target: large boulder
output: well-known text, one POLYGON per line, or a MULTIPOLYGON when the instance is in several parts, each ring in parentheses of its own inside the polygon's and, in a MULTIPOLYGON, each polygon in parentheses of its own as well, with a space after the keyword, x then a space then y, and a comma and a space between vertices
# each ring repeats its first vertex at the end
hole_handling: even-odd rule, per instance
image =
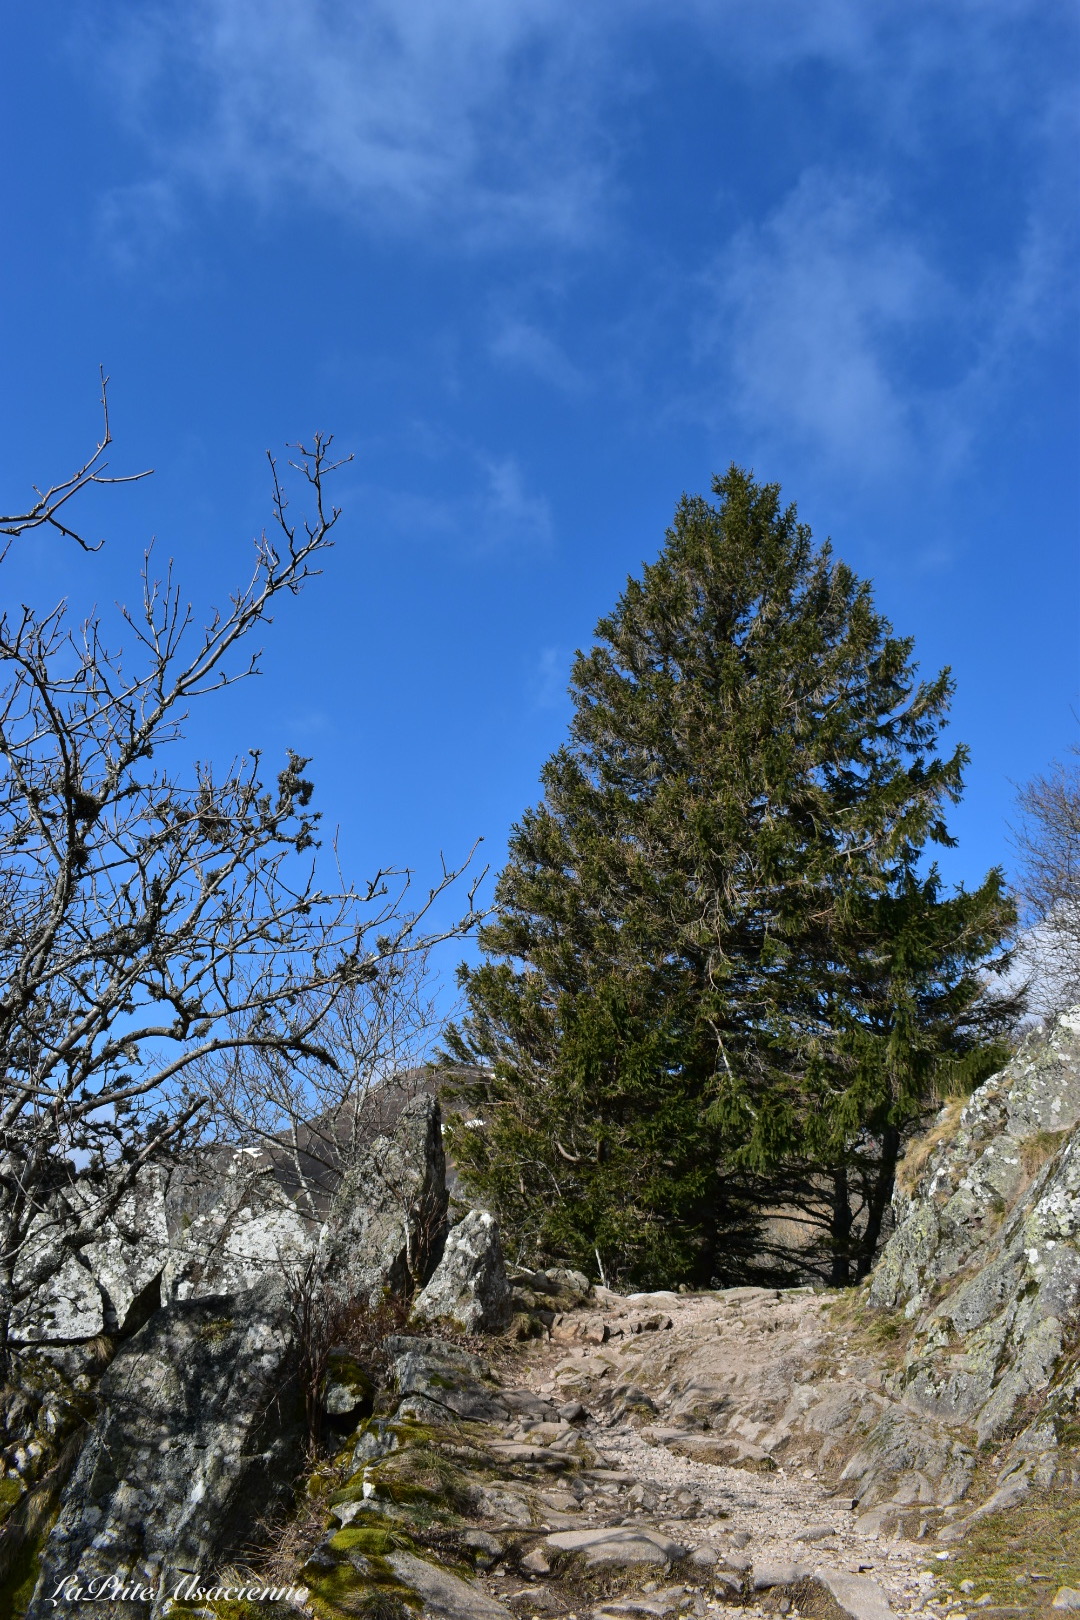
POLYGON ((141 1584, 158 1593, 152 1605, 117 1603, 110 1613, 157 1617, 180 1581, 209 1567, 249 1540, 258 1517, 286 1498, 301 1459, 301 1402, 293 1379, 294 1346, 288 1302, 280 1280, 269 1279, 238 1295, 175 1303, 159 1311, 119 1353, 98 1387, 101 1411, 65 1492, 59 1518, 45 1546, 37 1589, 27 1612, 28 1620, 44 1620, 60 1582, 73 1582, 87 1590, 119 1574, 127 1585, 141 1584))
POLYGON ((446 1237, 448 1198, 439 1106, 433 1097, 422 1095, 411 1099, 399 1113, 393 1132, 375 1137, 346 1175, 336 1195, 322 1239, 321 1262, 324 1274, 341 1297, 377 1303, 386 1291, 404 1297, 428 1281, 442 1253, 446 1237))
POLYGON ((488 1211, 472 1210, 448 1232, 441 1260, 413 1306, 413 1316, 419 1322, 445 1322, 467 1333, 500 1332, 509 1325, 513 1308, 511 1289, 507 1276, 497 1222, 488 1211))
POLYGON ((868 1299, 876 1306, 902 1310, 916 1326, 897 1392, 908 1410, 970 1431, 977 1445, 990 1448, 1012 1435, 1004 1472, 1021 1467, 1037 1479, 1053 1477, 1053 1451, 1073 1398, 1066 1353, 1080 1331, 1080 1013, 1077 1007, 1026 1038, 1012 1062, 977 1089, 963 1107, 947 1108, 902 1175, 895 1202, 897 1225, 874 1271, 868 1299))
MULTIPOLYGON (((104 1333, 131 1333, 160 1302, 161 1279, 168 1260, 169 1236, 166 1219, 167 1171, 159 1165, 146 1166, 93 1241, 64 1257, 57 1255, 58 1267, 49 1282, 16 1310, 11 1329, 13 1338, 26 1343, 67 1342, 89 1339, 104 1333)), ((91 1215, 102 1191, 94 1183, 76 1180, 67 1192, 69 1203, 91 1215)), ((47 1250, 53 1241, 54 1213, 46 1208, 38 1222, 40 1246, 47 1250)), ((25 1254, 36 1260, 41 1258, 32 1234, 25 1254)))

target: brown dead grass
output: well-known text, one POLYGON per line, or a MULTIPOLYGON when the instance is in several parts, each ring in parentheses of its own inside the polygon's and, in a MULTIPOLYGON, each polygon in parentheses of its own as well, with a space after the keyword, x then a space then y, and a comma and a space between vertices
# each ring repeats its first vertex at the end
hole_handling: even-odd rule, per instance
POLYGON ((957 1133, 961 1113, 967 1097, 954 1097, 948 1099, 933 1126, 924 1134, 911 1142, 897 1168, 896 1181, 903 1191, 910 1196, 914 1193, 917 1182, 934 1151, 940 1144, 953 1138, 957 1133))
POLYGON ((1020 1158, 1025 1172, 1030 1176, 1034 1176, 1056 1153, 1072 1134, 1071 1129, 1056 1131, 1040 1131, 1024 1140, 1020 1145, 1020 1158))

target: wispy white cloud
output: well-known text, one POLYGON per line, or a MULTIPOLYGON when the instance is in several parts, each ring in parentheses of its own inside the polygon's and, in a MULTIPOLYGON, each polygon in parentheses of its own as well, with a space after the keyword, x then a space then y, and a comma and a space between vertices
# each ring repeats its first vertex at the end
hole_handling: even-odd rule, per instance
POLYGON ((871 479, 917 462, 929 472, 946 470, 960 458, 1000 392, 998 384, 1030 344, 1052 331, 1066 287, 1064 239, 1054 187, 1031 199, 1026 230, 1012 255, 1003 245, 988 265, 965 274, 941 258, 930 236, 901 216, 883 182, 811 170, 763 220, 736 233, 704 278, 712 308, 701 342, 699 356, 719 369, 724 408, 766 443, 796 445, 847 473, 871 479))
POLYGON ((569 0, 460 0, 450 8, 436 0, 201 0, 181 9, 150 1, 99 42, 108 63, 110 83, 143 133, 162 173, 176 185, 238 186, 269 204, 282 194, 297 194, 385 227, 439 221, 478 239, 528 232, 571 239, 585 230, 599 205, 600 163, 583 141, 588 99, 573 94, 575 45, 585 26, 569 0))
POLYGON ((489 346, 493 357, 506 364, 524 370, 566 392, 578 393, 586 386, 585 376, 553 339, 538 326, 520 319, 505 319, 499 324, 489 346))
POLYGON ((610 224, 626 150, 616 110, 650 90, 650 36, 660 31, 692 52, 715 50, 719 72, 756 78, 787 72, 794 64, 827 65, 846 75, 845 95, 872 105, 875 123, 895 142, 914 143, 946 117, 959 121, 997 115, 1004 104, 1040 106, 1046 86, 1016 68, 1033 18, 1044 28, 1069 15, 1071 0, 818 0, 599 0, 585 7, 566 0, 344 0, 193 0, 182 8, 163 0, 120 1, 82 24, 83 55, 92 50, 114 105, 125 106, 145 145, 154 181, 177 190, 239 188, 270 206, 297 195, 380 230, 436 225, 442 240, 482 243, 526 239, 590 242, 610 224))
POLYGON ((916 243, 889 226, 884 196, 872 186, 835 181, 820 173, 808 173, 763 223, 740 231, 719 258, 708 280, 718 308, 708 334, 729 375, 729 408, 755 428, 795 438, 840 460, 877 471, 910 453, 913 430, 911 395, 897 360, 899 347, 927 320, 941 315, 948 294, 916 243))
POLYGON ((434 541, 450 545, 463 554, 477 556, 542 553, 551 545, 555 531, 548 499, 531 489, 518 459, 510 454, 497 454, 465 445, 450 436, 428 429, 414 436, 420 454, 433 470, 453 464, 452 482, 444 490, 430 488, 420 491, 370 484, 356 487, 349 505, 362 511, 369 533, 387 532, 398 542, 422 544, 434 541))

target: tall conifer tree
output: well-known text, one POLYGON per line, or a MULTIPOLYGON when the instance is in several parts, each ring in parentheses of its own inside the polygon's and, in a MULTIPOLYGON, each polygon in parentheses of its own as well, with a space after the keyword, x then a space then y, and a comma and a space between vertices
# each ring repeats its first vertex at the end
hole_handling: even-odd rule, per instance
POLYGON ((712 486, 718 502, 684 496, 658 560, 633 579, 573 666, 570 738, 543 767, 544 798, 516 826, 482 945, 490 960, 461 972, 469 1013, 450 1036, 450 1056, 486 1071, 468 1091, 469 1112, 451 1127, 459 1166, 527 1257, 599 1265, 610 1278, 654 1284, 732 1278, 752 1260, 754 1206, 827 1182, 831 1195, 827 1239, 835 1282, 866 1269, 877 1239, 902 1135, 949 1083, 978 1078, 998 1061, 1008 1008, 985 995, 985 965, 1014 922, 999 870, 973 891, 946 892, 926 847, 951 843, 943 811, 960 797, 966 750, 937 751, 952 691, 949 671, 919 682, 911 638, 898 638, 874 606, 870 586, 813 539, 778 492, 734 467, 712 486))

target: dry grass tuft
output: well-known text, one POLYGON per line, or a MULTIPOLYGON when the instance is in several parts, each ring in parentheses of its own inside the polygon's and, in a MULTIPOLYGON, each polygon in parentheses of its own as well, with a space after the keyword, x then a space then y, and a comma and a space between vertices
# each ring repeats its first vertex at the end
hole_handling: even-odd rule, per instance
POLYGON ((1040 1131, 1025 1139, 1020 1145, 1020 1154, 1021 1162, 1026 1173, 1032 1177, 1051 1159, 1068 1139, 1073 1132, 1069 1129, 1055 1131, 1040 1131))
POLYGON ((917 1182, 934 1151, 939 1145, 955 1136, 959 1126, 960 1115, 967 1098, 955 1097, 947 1100, 934 1125, 924 1134, 911 1142, 897 1168, 896 1177, 897 1184, 910 1196, 914 1193, 917 1182))

